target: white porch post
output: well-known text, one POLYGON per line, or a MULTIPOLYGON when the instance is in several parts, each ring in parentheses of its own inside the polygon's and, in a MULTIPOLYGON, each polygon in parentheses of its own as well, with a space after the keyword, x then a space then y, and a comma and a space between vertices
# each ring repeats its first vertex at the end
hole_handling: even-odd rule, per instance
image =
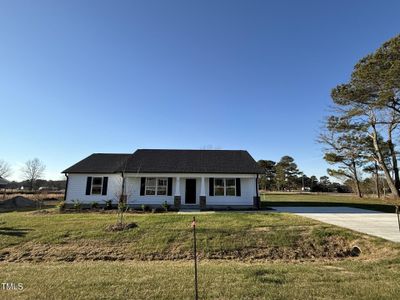
POLYGON ((180 191, 180 177, 176 177, 176 179, 175 184, 176 182, 175 189, 175 196, 181 196, 180 191))
POLYGON ((181 206, 181 202, 180 185, 180 177, 176 177, 175 180, 175 186, 174 201, 174 205, 176 209, 179 209, 181 206))
POLYGON ((205 178, 203 175, 201 178, 200 195, 199 200, 200 208, 202 209, 206 208, 206 201, 205 184, 205 178))
POLYGON ((205 191, 205 177, 201 177, 201 185, 200 192, 200 196, 206 196, 205 191))

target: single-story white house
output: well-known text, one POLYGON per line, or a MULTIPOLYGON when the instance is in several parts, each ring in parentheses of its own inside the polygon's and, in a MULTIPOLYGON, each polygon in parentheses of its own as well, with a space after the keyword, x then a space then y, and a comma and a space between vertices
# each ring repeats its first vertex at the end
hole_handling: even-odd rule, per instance
POLYGON ((71 203, 76 200, 83 204, 89 204, 96 201, 100 205, 111 199, 116 204, 123 196, 129 206, 138 206, 145 205, 151 207, 162 205, 165 201, 170 205, 178 209, 184 207, 212 208, 211 209, 248 207, 259 208, 260 202, 258 191, 258 177, 263 171, 247 151, 239 150, 175 150, 153 149, 140 149, 131 154, 114 154, 96 153, 91 155, 63 171, 67 178, 65 197, 66 203, 71 203))

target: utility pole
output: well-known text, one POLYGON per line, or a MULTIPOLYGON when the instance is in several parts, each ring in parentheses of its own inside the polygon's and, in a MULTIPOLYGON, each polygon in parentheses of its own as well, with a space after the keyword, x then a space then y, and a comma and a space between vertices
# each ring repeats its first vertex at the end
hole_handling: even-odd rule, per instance
POLYGON ((197 261, 196 236, 196 224, 195 217, 193 217, 192 225, 193 231, 193 241, 194 259, 194 265, 195 275, 194 279, 195 287, 195 300, 198 300, 198 287, 197 268, 197 261))

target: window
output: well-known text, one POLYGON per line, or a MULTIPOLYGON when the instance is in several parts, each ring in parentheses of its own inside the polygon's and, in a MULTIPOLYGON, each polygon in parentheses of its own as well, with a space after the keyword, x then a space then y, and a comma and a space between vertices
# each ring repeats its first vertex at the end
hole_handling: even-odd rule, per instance
POLYGON ((236 180, 234 179, 225 179, 226 183, 226 196, 236 196, 236 180))
POLYGON ((215 178, 214 183, 214 195, 217 196, 236 196, 236 180, 233 178, 215 178))
POLYGON ((148 178, 150 177, 146 178, 145 187, 145 195, 167 195, 168 185, 168 179, 166 178, 148 178))
POLYGON ((223 179, 216 178, 214 182, 215 182, 215 186, 214 191, 215 196, 224 196, 225 180, 223 179))
POLYGON ((167 195, 167 188, 168 182, 167 178, 159 178, 157 184, 157 195, 167 195))
POLYGON ((92 180, 91 194, 94 195, 100 195, 102 192, 103 181, 103 177, 93 177, 92 180))
POLYGON ((155 195, 156 193, 156 178, 146 178, 146 183, 145 194, 148 195, 155 195))

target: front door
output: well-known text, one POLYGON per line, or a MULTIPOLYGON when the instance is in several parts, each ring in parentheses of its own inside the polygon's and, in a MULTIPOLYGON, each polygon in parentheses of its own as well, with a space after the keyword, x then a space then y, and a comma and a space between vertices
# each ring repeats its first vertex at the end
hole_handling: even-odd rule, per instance
POLYGON ((186 179, 186 183, 185 198, 185 204, 196 204, 196 179, 186 179))

